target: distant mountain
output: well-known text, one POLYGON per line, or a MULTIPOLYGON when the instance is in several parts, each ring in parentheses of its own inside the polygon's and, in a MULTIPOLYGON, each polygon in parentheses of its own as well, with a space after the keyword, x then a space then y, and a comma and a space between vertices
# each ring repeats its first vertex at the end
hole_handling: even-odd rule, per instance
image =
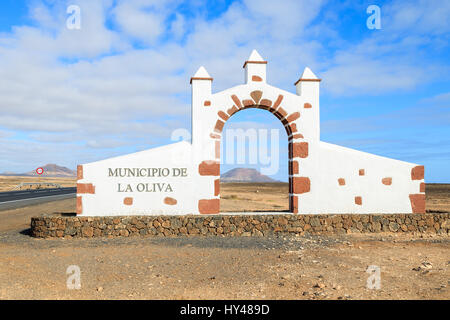
POLYGON ((220 178, 221 182, 279 182, 267 176, 261 174, 258 170, 249 168, 235 168, 222 174, 220 178))
MULTIPOLYGON (((76 176, 76 172, 66 167, 55 165, 57 164, 46 164, 48 165, 41 166, 44 170, 43 177, 74 177, 76 176)), ((24 173, 13 173, 9 172, 1 173, 0 175, 11 176, 38 176, 38 175, 35 170, 34 170, 24 173)))

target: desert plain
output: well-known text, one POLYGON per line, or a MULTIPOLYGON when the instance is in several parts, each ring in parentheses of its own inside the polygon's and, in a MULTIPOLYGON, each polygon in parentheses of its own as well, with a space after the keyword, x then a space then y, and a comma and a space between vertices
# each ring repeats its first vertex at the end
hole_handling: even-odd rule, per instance
MULTIPOLYGON (((81 239, 36 239, 29 236, 30 217, 45 214, 71 213, 75 211, 75 199, 67 199, 17 209, 0 211, 0 299, 314 299, 450 299, 450 237, 446 235, 433 235, 353 234, 330 236, 249 237, 228 238, 221 237, 81 239), (81 286, 79 290, 67 288, 67 268, 72 265, 80 266, 81 274, 81 286), (381 273, 381 289, 367 289, 367 268, 372 265, 379 266, 381 273)), ((221 211, 286 211, 288 207, 288 185, 283 183, 227 183, 221 185, 221 211)), ((426 206, 428 212, 450 212, 450 184, 426 184, 426 206)), ((54 178, 66 186, 75 186, 75 179, 54 178)), ((1 191, 17 182, 0 179, 1 191)))
MULTIPOLYGON (((57 184, 63 187, 76 187, 76 179, 73 177, 48 177, 26 176, 8 176, 0 175, 0 192, 5 192, 9 191, 18 190, 16 188, 22 183, 33 183, 37 184, 39 183, 43 185, 42 188, 48 187, 44 184, 51 183, 57 184)), ((31 189, 36 189, 37 186, 32 186, 31 189)))

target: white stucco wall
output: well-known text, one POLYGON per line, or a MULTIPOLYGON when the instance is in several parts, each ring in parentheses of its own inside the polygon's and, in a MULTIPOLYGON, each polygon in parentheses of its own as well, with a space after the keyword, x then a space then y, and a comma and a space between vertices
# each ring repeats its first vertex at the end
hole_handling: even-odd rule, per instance
POLYGON ((192 142, 181 142, 128 155, 86 164, 79 167, 78 213, 84 215, 125 215, 218 213, 220 195, 217 187, 220 177, 219 165, 221 156, 218 152, 220 148, 222 128, 225 123, 235 112, 248 107, 260 107, 277 115, 288 130, 292 153, 289 159, 298 166, 298 172, 290 172, 290 208, 293 213, 408 213, 424 210, 423 169, 414 164, 378 156, 334 145, 320 141, 319 79, 307 67, 296 85, 296 94, 266 84, 266 62, 254 51, 245 65, 245 84, 212 94, 212 79, 202 66, 191 80, 192 90, 192 142), (187 168, 187 177, 150 178, 146 177, 108 177, 108 168, 187 168), (170 183, 173 192, 119 192, 118 184, 135 186, 140 183, 170 183), (391 184, 382 184, 383 178, 390 178, 391 184), (168 197, 172 199, 170 205, 164 200, 168 197), (338 184, 339 179, 344 179, 346 184, 338 184), (364 175, 360 175, 359 169, 364 169, 364 175))
POLYGON ((186 141, 135 153, 86 164, 82 166, 82 174, 83 178, 78 180, 78 184, 91 183, 95 188, 95 194, 82 194, 82 214, 91 216, 114 215, 175 214, 180 214, 195 211, 194 204, 191 200, 194 196, 193 181, 193 169, 183 156, 191 155, 191 144, 186 141), (109 168, 113 171, 118 168, 136 168, 143 169, 142 173, 147 174, 145 168, 167 168, 170 172, 168 177, 157 177, 158 173, 153 177, 130 177, 110 176, 109 168), (173 177, 173 168, 186 168, 187 177, 173 177), (152 190, 153 183, 163 184, 163 191, 153 192, 146 190, 152 190), (177 200, 176 204, 165 204, 163 200, 167 197, 177 200), (150 188, 138 191, 139 184, 148 184, 150 188), (124 204, 124 198, 132 198, 132 205, 124 204), (126 191, 129 184, 133 192, 126 191), (166 185, 170 184, 172 191, 166 185))
POLYGON ((409 194, 419 193, 421 180, 411 180, 411 170, 418 165, 383 157, 323 142, 319 142, 319 155, 311 168, 304 168, 311 171, 311 192, 302 194, 300 198, 300 208, 303 213, 327 212, 332 213, 408 213, 412 212, 409 194), (391 185, 382 184, 382 178, 391 178, 391 185), (361 197, 362 205, 355 204, 355 197, 361 197), (345 179, 345 185, 339 185, 338 179, 345 179), (364 169, 364 176, 359 174, 360 169, 364 169))

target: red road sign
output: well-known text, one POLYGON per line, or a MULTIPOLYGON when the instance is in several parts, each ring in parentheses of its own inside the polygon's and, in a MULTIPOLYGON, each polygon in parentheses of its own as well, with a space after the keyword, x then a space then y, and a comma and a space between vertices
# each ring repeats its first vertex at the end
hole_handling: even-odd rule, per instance
POLYGON ((42 167, 40 167, 36 169, 36 173, 40 175, 43 174, 44 170, 42 167))

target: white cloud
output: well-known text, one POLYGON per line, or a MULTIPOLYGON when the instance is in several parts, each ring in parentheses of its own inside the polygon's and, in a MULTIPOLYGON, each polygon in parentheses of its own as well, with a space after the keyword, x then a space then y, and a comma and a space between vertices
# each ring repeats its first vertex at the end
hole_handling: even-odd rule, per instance
POLYGON ((423 69, 407 64, 399 62, 392 58, 378 59, 348 52, 336 55, 337 64, 321 74, 324 89, 334 94, 344 95, 379 94, 387 91, 402 90, 409 90, 414 88, 421 82, 432 79, 432 75, 426 73, 423 69))
POLYGON ((272 1, 250 0, 245 0, 244 2, 250 13, 252 20, 258 23, 254 28, 256 27, 264 32, 264 33, 269 34, 280 41, 301 35, 304 33, 307 26, 318 14, 325 1, 320 0, 316 1, 310 1, 288 0, 282 2, 272 1))
MULTIPOLYGON (((323 80, 322 85, 328 93, 336 95, 370 94, 414 89, 422 83, 433 80, 437 74, 449 71, 448 67, 422 59, 420 55, 409 54, 419 46, 434 44, 448 37, 448 21, 443 18, 448 6, 439 13, 435 13, 437 2, 416 1, 415 6, 403 6, 400 1, 382 7, 383 29, 379 33, 367 31, 367 36, 349 45, 333 27, 337 18, 334 10, 321 1, 287 1, 283 2, 247 0, 232 3, 225 12, 213 18, 206 17, 202 3, 181 4, 198 10, 190 16, 174 11, 180 3, 176 1, 151 0, 101 1, 80 0, 72 2, 80 6, 82 18, 81 30, 68 30, 65 26, 67 2, 40 2, 31 8, 31 14, 38 27, 22 26, 13 28, 13 32, 0 34, 0 128, 29 133, 29 137, 43 150, 73 141, 79 143, 80 155, 84 148, 114 149, 128 144, 143 146, 167 140, 172 129, 189 126, 190 102, 189 79, 200 65, 204 65, 214 79, 213 90, 217 91, 243 82, 244 74, 242 64, 255 47, 268 62, 268 81, 272 84, 294 91, 293 83, 297 80, 305 66, 311 67, 323 80), (419 10, 435 10, 428 16, 419 10), (134 49, 133 44, 137 41, 143 49, 134 49), (317 22, 317 16, 324 11, 323 18, 317 22), (427 38, 429 32, 440 37, 427 38), (443 26, 436 31, 440 22, 443 26)), ((14 153, 2 154, 14 158, 14 153)))
POLYGON ((442 35, 448 33, 450 30, 450 23, 449 19, 450 13, 450 2, 438 0, 419 0, 406 2, 400 1, 396 1, 383 7, 383 18, 388 23, 384 25, 391 31, 401 31, 409 33, 418 33, 428 35, 442 35))
POLYGON ((382 30, 360 30, 362 37, 359 41, 346 42, 340 37, 333 39, 333 45, 337 47, 335 53, 322 64, 320 75, 323 79, 322 85, 326 92, 336 95, 367 95, 412 90, 426 83, 448 80, 449 64, 443 64, 440 59, 433 61, 433 54, 441 55, 448 51, 450 24, 447 18, 450 13, 450 3, 439 1, 427 1, 417 0, 408 2, 396 1, 381 6, 381 12, 382 30))
POLYGON ((187 25, 186 27, 186 21, 183 15, 176 13, 175 18, 171 25, 170 30, 171 28, 171 32, 177 40, 181 39, 184 35, 186 32, 187 25))
POLYGON ((125 1, 119 1, 118 5, 112 11, 118 25, 123 33, 147 44, 153 44, 166 30, 165 20, 170 13, 170 9, 175 1, 145 0, 127 0, 125 1))
POLYGON ((433 146, 446 145, 450 143, 449 137, 450 119, 450 93, 444 93, 422 99, 407 107, 380 114, 360 117, 354 117, 336 120, 327 120, 321 122, 321 135, 333 140, 331 142, 354 147, 357 141, 361 141, 357 146, 363 146, 366 140, 370 140, 377 141, 380 147, 386 148, 390 144, 401 143, 403 148, 415 148, 414 141, 419 141, 421 145, 433 146), (405 138, 398 138, 398 131, 404 132, 405 138), (407 142, 411 144, 406 146, 407 142))
POLYGON ((0 138, 5 138, 12 137, 13 135, 13 133, 9 131, 4 130, 0 130, 0 138))
POLYGON ((15 43, 19 50, 32 52, 36 55, 42 55, 51 59, 63 57, 66 58, 94 58, 108 53, 114 50, 125 50, 131 48, 126 42, 122 41, 118 33, 108 29, 105 24, 108 10, 112 4, 111 0, 92 1, 88 0, 76 0, 75 3, 80 7, 81 23, 81 29, 67 29, 66 22, 69 16, 66 12, 67 7, 74 3, 69 1, 52 3, 52 6, 48 6, 45 2, 40 2, 35 6, 30 8, 30 12, 31 18, 35 20, 37 27, 21 26, 13 28, 14 32, 11 36, 16 40, 15 43))

